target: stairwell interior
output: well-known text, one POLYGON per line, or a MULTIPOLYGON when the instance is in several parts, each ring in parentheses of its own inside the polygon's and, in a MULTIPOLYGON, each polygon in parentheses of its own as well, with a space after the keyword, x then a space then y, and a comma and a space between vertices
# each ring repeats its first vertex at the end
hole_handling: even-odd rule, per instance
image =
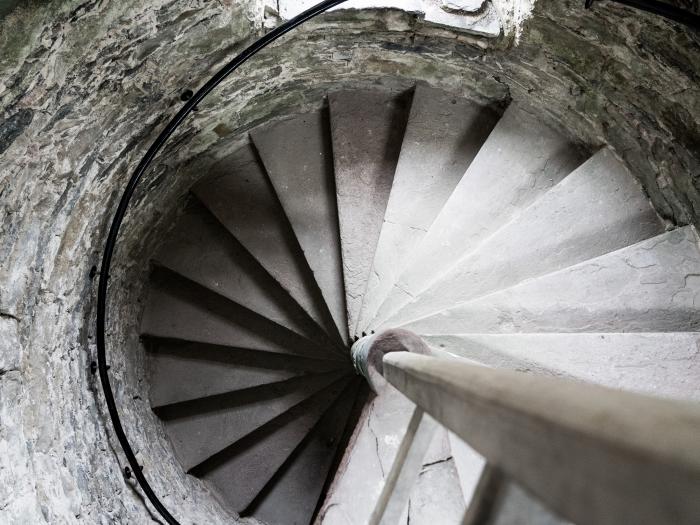
MULTIPOLYGON (((350 347, 359 339, 397 327, 417 333, 439 359, 593 384, 696 404, 700 395, 699 327, 700 257, 696 226, 700 224, 698 34, 679 24, 608 1, 584 10, 583 2, 553 0, 454 2, 389 0, 370 9, 335 10, 307 24, 260 54, 189 116, 144 179, 125 222, 110 280, 109 372, 124 426, 140 466, 161 500, 183 524, 367 524, 411 422, 414 404, 388 384, 373 392, 352 365, 350 347)), ((161 520, 137 484, 114 434, 95 369, 95 295, 104 240, 125 182, 162 126, 221 64, 295 13, 304 2, 125 0, 119 3, 66 0, 51 3, 11 2, 0 10, 0 486, 0 523, 143 523, 161 520)), ((502 525, 567 523, 521 486, 510 480, 495 486, 485 459, 450 432, 439 426, 419 469, 400 523, 457 525, 485 496, 496 501, 479 523, 502 525)))
MULTIPOLYGON (((374 467, 389 467, 411 414, 411 404, 395 391, 369 395, 352 368, 348 343, 383 328, 406 327, 425 338, 437 356, 560 376, 679 399, 699 399, 698 310, 700 251, 694 227, 673 228, 659 218, 638 182, 609 148, 590 149, 570 141, 515 104, 480 105, 420 83, 408 91, 359 90, 331 92, 323 109, 254 128, 246 145, 226 159, 219 173, 206 174, 191 190, 191 196, 156 255, 141 328, 152 363, 151 402, 185 471, 207 482, 228 509, 270 523, 366 523, 383 476, 374 467), (375 451, 365 446, 373 438, 375 451)), ((458 523, 475 489, 474 476, 484 464, 457 439, 441 431, 430 453, 448 468, 430 472, 432 488, 416 487, 411 522, 458 523)), ((501 505, 500 515, 531 513, 535 521, 559 521, 514 487, 501 505)))

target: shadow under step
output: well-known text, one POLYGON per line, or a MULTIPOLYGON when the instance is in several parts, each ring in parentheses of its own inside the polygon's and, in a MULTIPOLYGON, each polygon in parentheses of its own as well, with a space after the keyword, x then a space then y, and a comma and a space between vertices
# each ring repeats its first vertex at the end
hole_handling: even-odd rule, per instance
POLYGON ((151 376, 150 402, 153 408, 246 389, 282 381, 299 376, 329 372, 342 369, 349 370, 346 365, 330 361, 300 357, 261 351, 184 341, 161 339, 152 339, 148 345, 151 376))
MULTIPOLYGON (((201 201, 265 269, 294 299, 330 337, 338 332, 327 309, 284 211, 252 144, 248 144, 218 164, 209 176, 193 187, 192 191, 201 201)), ((342 347, 342 340, 337 342, 342 347)))
POLYGON ((349 376, 340 380, 261 427, 229 448, 222 451, 192 470, 192 474, 211 483, 227 507, 239 514, 244 511, 278 471, 305 437, 312 431, 323 415, 342 393, 347 394, 347 385, 352 380, 349 376))
POLYGON ((286 214, 299 242, 339 333, 346 345, 348 338, 343 277, 333 164, 333 158, 327 110, 323 110, 287 120, 253 131, 251 136, 286 214))
POLYGON ((160 248, 154 258, 156 264, 167 268, 270 320, 323 346, 330 346, 334 344, 324 332, 237 240, 197 199, 193 198, 168 234, 167 240, 160 248))
POLYGON ((185 402, 156 409, 156 413, 163 421, 168 435, 183 467, 188 471, 293 407, 349 373, 346 372, 333 372, 294 378, 286 381, 185 402))
POLYGON ((243 514, 254 517, 270 525, 307 525, 311 523, 316 512, 320 505, 320 497, 332 473, 331 469, 336 462, 336 456, 350 418, 360 383, 356 378, 326 413, 314 429, 298 447, 278 472, 243 514))
POLYGON ((311 341, 250 311, 206 288, 162 267, 156 267, 152 273, 148 298, 141 325, 141 335, 192 341, 321 359, 331 360, 349 363, 349 358, 328 347, 320 347, 311 341))

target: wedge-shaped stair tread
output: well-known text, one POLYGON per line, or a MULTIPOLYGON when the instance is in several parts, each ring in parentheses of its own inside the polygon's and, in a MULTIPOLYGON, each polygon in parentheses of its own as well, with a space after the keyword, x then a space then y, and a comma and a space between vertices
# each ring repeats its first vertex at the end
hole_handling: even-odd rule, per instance
POLYGON ((327 342, 321 330, 301 308, 285 291, 202 204, 195 200, 189 205, 154 258, 157 263, 277 323, 320 343, 327 342))
POLYGON ((335 328, 314 282, 312 274, 271 184, 251 144, 246 146, 218 165, 212 174, 193 188, 195 194, 236 238, 318 324, 331 334, 335 332, 335 328))
POLYGON ((314 430, 300 445, 278 473, 259 496, 246 513, 270 525, 307 525, 311 522, 323 488, 326 483, 355 401, 357 381, 354 386, 344 392, 329 411, 323 417, 314 430))
POLYGON ((663 233, 664 227, 639 185, 619 161, 606 148, 596 154, 513 220, 480 245, 479 249, 465 256, 442 278, 387 321, 385 325, 399 325, 494 291, 510 287, 526 279, 543 275, 624 247, 663 233))
POLYGON ((339 369, 343 364, 331 361, 311 359, 267 352, 174 340, 153 340, 150 352, 151 384, 150 398, 152 406, 156 407, 245 389, 282 381, 297 376, 312 373, 321 373, 339 369))
POLYGON ((448 309, 434 315, 409 323, 404 327, 420 334, 550 332, 679 332, 700 330, 700 252, 696 233, 692 227, 687 226, 591 260, 448 309))
POLYGON ((290 222, 341 336, 347 342, 347 327, 343 278, 333 167, 333 157, 327 111, 321 111, 281 122, 253 132, 252 138, 287 216, 290 222))
POLYGON ((408 122, 374 259, 362 305, 361 314, 355 334, 364 330, 369 324, 399 276, 412 252, 428 230, 496 123, 499 116, 493 110, 419 83, 415 89, 408 122))
POLYGON ((195 469, 194 473, 212 484, 226 505, 239 514, 244 511, 286 461, 301 442, 312 430, 331 405, 345 389, 351 379, 348 377, 337 382, 273 420, 234 445, 211 458, 195 469))
POLYGON ((510 106, 493 130, 415 251, 409 264, 378 311, 372 328, 376 327, 443 275, 468 251, 474 250, 489 236, 544 194, 578 166, 583 159, 579 151, 564 138, 519 108, 510 106))
POLYGON ((339 222, 346 297, 348 327, 355 328, 388 200, 408 114, 408 97, 377 91, 354 91, 329 94, 329 100, 339 222))
POLYGON ((469 334, 425 337, 428 344, 453 354, 494 367, 533 371, 539 373, 561 375, 601 384, 607 386, 654 395, 683 399, 700 400, 700 357, 697 352, 700 347, 700 333, 686 332, 667 332, 663 333, 566 333, 544 334, 469 334))
POLYGON ((243 308, 223 297, 166 269, 156 267, 152 273, 148 300, 141 323, 141 335, 206 343, 315 358, 343 361, 349 359, 327 348, 318 346, 307 339, 243 308))
POLYGON ((231 446, 239 440, 339 379, 347 372, 333 372, 307 376, 227 394, 218 395, 159 408, 156 413, 164 422, 167 433, 182 465, 188 471, 225 448, 231 446))

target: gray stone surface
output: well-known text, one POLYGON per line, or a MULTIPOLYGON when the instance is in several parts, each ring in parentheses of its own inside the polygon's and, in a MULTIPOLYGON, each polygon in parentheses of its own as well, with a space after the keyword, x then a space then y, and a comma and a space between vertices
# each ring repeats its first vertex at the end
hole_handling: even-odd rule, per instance
POLYGON ((236 238, 322 328, 333 334, 335 326, 326 309, 307 263, 271 184, 252 147, 247 145, 230 157, 193 189, 195 194, 236 238))
POLYGON ((700 292, 700 249, 694 227, 684 227, 591 260, 448 309, 437 314, 406 324, 404 328, 423 334, 498 333, 536 332, 662 332, 697 331, 700 327, 698 296, 700 292))
POLYGON ((348 336, 343 277, 333 166, 333 157, 327 111, 323 111, 287 120, 254 132, 252 138, 311 269, 343 341, 347 343, 348 336))
POLYGON ((164 270, 157 270, 153 272, 146 306, 143 315, 141 326, 141 335, 147 336, 213 344, 225 346, 337 361, 346 361, 341 355, 326 348, 318 346, 308 340, 251 313, 224 298, 164 270))
POLYGON ((325 413, 341 394, 346 395, 352 400, 352 393, 346 390, 348 379, 330 386, 308 400, 298 405, 261 428, 247 439, 237 444, 229 454, 225 451, 200 467, 197 474, 213 485, 226 506, 239 513, 244 511, 289 458, 302 441, 313 429, 325 413))
POLYGON ((415 90, 384 219, 362 305, 361 313, 354 334, 359 336, 369 325, 379 307, 409 261, 412 252, 428 230, 495 124, 497 117, 496 111, 419 83, 415 90))
POLYGON ((410 498, 416 485, 423 466, 423 458, 427 455, 439 426, 432 417, 415 406, 411 419, 402 438, 397 454, 385 479, 381 494, 370 517, 369 525, 388 525, 405 521, 403 518, 409 511, 410 498))
POLYGON ((460 438, 448 430, 448 439, 453 462, 458 475, 460 488, 464 503, 467 508, 471 505, 475 496, 480 479, 486 465, 485 459, 460 438))
POLYGON ((388 386, 382 393, 370 399, 364 408, 334 480, 317 518, 317 524, 334 525, 338 524, 359 525, 367 523, 381 493, 386 477, 389 473, 415 406, 393 387, 388 386))
POLYGON ((691 332, 683 333, 666 332, 662 333, 636 333, 478 334, 443 336, 427 336, 426 341, 431 345, 455 355, 498 368, 506 368, 593 382, 601 385, 665 397, 696 400, 700 398, 700 334, 691 332))
POLYGON ((167 434, 184 469, 188 471, 225 448, 231 446, 239 440, 339 379, 342 373, 332 372, 293 379, 233 393, 214 396, 163 407, 157 410, 158 416, 163 419, 167 434))
MULTIPOLYGON (((413 413, 415 406, 397 391, 389 386, 371 401, 365 407, 332 486, 315 522, 320 525, 365 525, 370 518, 395 459, 403 436, 413 413)), ((429 525, 428 519, 433 516, 433 523, 458 523, 464 511, 465 504, 454 460, 446 430, 439 426, 422 461, 422 466, 399 523, 418 523, 429 525)), ((468 464, 469 474, 480 465, 468 464)))
POLYGON ((389 326, 397 325, 429 315, 454 305, 578 263, 627 246, 662 233, 664 226, 652 208, 639 185, 610 152, 603 149, 487 239, 475 250, 460 259, 449 272, 385 323, 389 326))
POLYGON ((251 509, 251 513, 268 525, 306 524, 311 522, 318 505, 322 490, 326 482, 347 423, 349 414, 355 399, 354 392, 358 386, 356 381, 354 387, 344 393, 324 415, 314 430, 298 448, 282 470, 251 509))
POLYGON ((356 325, 389 197, 408 114, 408 101, 406 97, 379 91, 336 92, 329 96, 335 174, 345 287, 348 327, 356 325))
POLYGON ((406 511, 406 523, 422 525, 453 524, 460 523, 465 511, 465 501, 460 486, 460 481, 445 428, 441 428, 436 434, 431 448, 423 460, 423 464, 411 494, 406 511))
POLYGON ((506 111, 483 145, 414 252, 407 267, 380 308, 371 328, 379 327, 398 310, 440 278, 467 253, 475 251, 488 237, 542 196, 580 164, 582 158, 576 148, 561 134, 542 125, 535 116, 512 105, 506 111))
POLYGON ((324 360, 306 359, 268 352, 261 352, 244 349, 169 340, 158 340, 149 345, 151 374, 150 385, 150 400, 153 408, 184 401, 250 388, 281 381, 305 374, 326 372, 341 368, 339 364, 324 360))

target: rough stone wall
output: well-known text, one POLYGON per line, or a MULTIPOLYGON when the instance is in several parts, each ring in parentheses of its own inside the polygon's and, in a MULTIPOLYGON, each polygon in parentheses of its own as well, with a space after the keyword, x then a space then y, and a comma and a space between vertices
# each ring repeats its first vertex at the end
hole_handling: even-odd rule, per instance
MULTIPOLYGON (((78 1, 64 0, 18 9, 0 22, 0 521, 4 523, 144 523, 152 519, 137 488, 121 474, 123 461, 105 415, 101 392, 89 365, 94 359, 94 274, 110 217, 130 171, 165 121, 181 103, 179 95, 194 88, 275 20, 265 19, 262 3, 227 0, 78 1)), ((244 130, 270 118, 319 106, 326 91, 356 86, 406 89, 417 79, 480 101, 517 101, 578 141, 593 148, 608 143, 640 179, 660 213, 674 223, 700 223, 700 53, 698 36, 663 20, 606 2, 587 12, 578 0, 539 0, 521 30, 517 46, 512 33, 490 40, 430 25, 416 15, 393 10, 332 13, 265 52, 212 95, 178 133, 147 179, 126 222, 112 275, 109 348, 112 381, 125 426, 155 490, 184 523, 223 523, 228 517, 202 486, 181 472, 148 405, 147 373, 136 327, 148 257, 189 185, 245 138, 244 130)))

